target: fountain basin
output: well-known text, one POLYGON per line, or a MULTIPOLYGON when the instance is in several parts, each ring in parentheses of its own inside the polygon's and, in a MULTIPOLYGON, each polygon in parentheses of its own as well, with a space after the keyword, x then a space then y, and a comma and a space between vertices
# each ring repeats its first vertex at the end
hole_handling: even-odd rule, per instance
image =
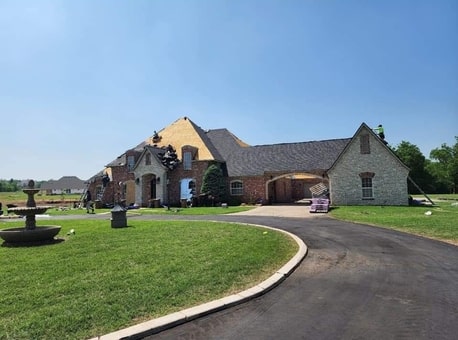
POLYGON ((39 242, 50 241, 54 240, 54 236, 58 234, 61 229, 61 226, 36 226, 35 229, 27 229, 24 227, 20 227, 4 229, 0 230, 0 237, 7 243, 22 243, 39 242))
POLYGON ((41 206, 37 207, 21 207, 9 208, 8 211, 17 215, 22 215, 22 216, 42 214, 47 211, 47 210, 52 208, 52 206, 41 206))

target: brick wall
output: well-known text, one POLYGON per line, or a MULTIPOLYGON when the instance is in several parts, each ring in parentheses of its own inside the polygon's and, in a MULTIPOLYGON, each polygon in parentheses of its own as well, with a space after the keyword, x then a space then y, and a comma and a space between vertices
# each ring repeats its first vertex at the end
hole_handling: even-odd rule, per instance
POLYGON ((200 189, 201 189, 204 174, 211 162, 212 161, 192 161, 192 166, 191 170, 184 170, 181 162, 178 167, 172 171, 168 172, 169 183, 167 188, 168 192, 168 200, 170 205, 176 206, 180 205, 180 182, 182 179, 189 178, 193 179, 195 182, 196 196, 198 197, 201 193, 200 189))

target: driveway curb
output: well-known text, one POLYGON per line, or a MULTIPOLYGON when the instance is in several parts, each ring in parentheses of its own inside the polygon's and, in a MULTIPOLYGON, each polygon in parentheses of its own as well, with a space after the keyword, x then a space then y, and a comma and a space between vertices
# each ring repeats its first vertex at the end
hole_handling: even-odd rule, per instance
POLYGON ((299 248, 298 252, 283 266, 267 279, 252 287, 241 292, 219 299, 164 316, 104 335, 90 339, 90 340, 141 339, 146 336, 152 335, 173 327, 203 316, 215 312, 240 304, 264 294, 278 285, 290 275, 305 257, 308 251, 306 244, 297 236, 289 232, 283 230, 256 224, 233 222, 235 224, 260 227, 281 232, 288 235, 298 244, 299 248))

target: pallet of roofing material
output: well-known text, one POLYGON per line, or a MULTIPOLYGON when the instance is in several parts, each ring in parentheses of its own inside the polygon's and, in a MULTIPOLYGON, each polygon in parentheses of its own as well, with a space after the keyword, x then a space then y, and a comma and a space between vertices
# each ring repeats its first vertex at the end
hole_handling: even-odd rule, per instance
POLYGON ((329 199, 325 198, 312 198, 312 203, 310 207, 310 213, 315 212, 321 212, 326 213, 329 211, 329 207, 330 203, 329 199))
POLYGON ((329 210, 330 201, 328 197, 329 193, 329 189, 322 183, 319 183, 309 188, 312 194, 312 197, 310 209, 310 212, 322 212, 327 213, 329 210))
POLYGON ((329 189, 323 183, 319 183, 311 187, 310 187, 309 191, 310 190, 312 194, 312 197, 322 198, 327 196, 329 192, 329 189))

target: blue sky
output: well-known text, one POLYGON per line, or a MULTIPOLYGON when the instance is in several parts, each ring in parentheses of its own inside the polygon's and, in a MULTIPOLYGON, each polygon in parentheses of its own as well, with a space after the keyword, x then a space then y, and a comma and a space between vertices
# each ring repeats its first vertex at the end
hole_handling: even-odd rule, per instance
POLYGON ((373 127, 383 123, 388 143, 395 146, 404 140, 417 145, 427 158, 432 149, 444 143, 453 146, 458 129, 458 0, 446 0, 319 0, 199 0, 116 1, 111 0, 45 1, 0 0, 0 144, 2 148, 0 178, 48 180, 72 175, 87 179, 125 151, 185 115, 204 129, 226 128, 250 145, 283 143, 351 137, 363 121, 373 127))

